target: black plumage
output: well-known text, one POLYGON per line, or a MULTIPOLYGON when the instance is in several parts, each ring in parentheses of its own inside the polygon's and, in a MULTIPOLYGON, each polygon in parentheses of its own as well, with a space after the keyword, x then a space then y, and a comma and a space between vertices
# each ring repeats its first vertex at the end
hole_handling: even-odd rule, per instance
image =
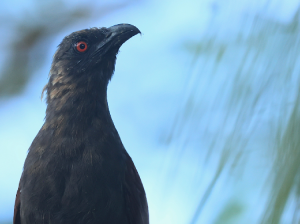
POLYGON ((47 106, 45 122, 29 148, 18 190, 15 203, 14 224, 46 224, 50 223, 59 224, 93 224, 97 223, 114 224, 149 224, 147 200, 144 189, 137 171, 130 157, 126 151, 111 118, 107 102, 107 85, 113 74, 116 60, 116 56, 121 45, 127 40, 140 32, 136 27, 128 24, 120 24, 107 28, 92 28, 75 32, 64 38, 54 56, 50 72, 49 81, 45 88, 47 92, 47 106))

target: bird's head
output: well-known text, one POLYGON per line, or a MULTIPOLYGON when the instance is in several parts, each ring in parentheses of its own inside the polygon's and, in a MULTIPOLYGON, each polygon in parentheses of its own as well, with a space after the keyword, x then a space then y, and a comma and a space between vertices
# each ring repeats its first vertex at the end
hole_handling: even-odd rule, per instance
POLYGON ((64 38, 60 44, 53 58, 53 62, 51 68, 49 81, 46 88, 48 94, 47 101, 55 100, 63 100, 62 97, 71 96, 72 94, 87 92, 93 92, 92 89, 98 89, 105 88, 106 90, 107 85, 113 74, 117 55, 119 49, 123 43, 136 34, 140 33, 139 29, 134 26, 127 24, 121 24, 106 28, 96 28, 86 29, 74 32, 64 38))

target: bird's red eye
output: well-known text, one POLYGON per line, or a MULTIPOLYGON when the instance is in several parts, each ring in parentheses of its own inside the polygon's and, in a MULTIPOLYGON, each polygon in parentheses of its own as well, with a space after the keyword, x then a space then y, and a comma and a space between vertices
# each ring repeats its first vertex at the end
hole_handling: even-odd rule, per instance
POLYGON ((76 48, 79 52, 85 52, 87 50, 87 46, 88 47, 86 42, 82 41, 81 41, 77 43, 76 48))

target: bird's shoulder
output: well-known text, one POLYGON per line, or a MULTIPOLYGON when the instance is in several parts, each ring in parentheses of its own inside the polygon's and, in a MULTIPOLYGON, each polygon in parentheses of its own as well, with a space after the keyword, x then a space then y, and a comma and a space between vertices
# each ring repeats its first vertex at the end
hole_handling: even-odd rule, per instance
POLYGON ((13 224, 21 224, 20 213, 20 192, 21 194, 20 189, 20 183, 16 194, 16 196, 14 209, 13 224))
POLYGON ((136 168, 130 156, 129 156, 126 151, 126 163, 125 174, 124 178, 125 178, 123 189, 124 195, 127 211, 127 216, 129 220, 129 223, 138 224, 149 224, 148 204, 147 203, 145 191, 140 177, 136 168))

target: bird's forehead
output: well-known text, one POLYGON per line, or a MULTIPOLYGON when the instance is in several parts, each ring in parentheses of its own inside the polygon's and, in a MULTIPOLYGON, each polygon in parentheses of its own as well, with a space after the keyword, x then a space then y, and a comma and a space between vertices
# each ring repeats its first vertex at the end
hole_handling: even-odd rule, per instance
POLYGON ((76 39, 75 40, 82 38, 91 39, 97 39, 103 37, 107 31, 107 29, 103 27, 104 28, 98 28, 94 27, 94 28, 80 30, 72 33, 70 35, 66 36, 66 39, 72 40, 76 39))

